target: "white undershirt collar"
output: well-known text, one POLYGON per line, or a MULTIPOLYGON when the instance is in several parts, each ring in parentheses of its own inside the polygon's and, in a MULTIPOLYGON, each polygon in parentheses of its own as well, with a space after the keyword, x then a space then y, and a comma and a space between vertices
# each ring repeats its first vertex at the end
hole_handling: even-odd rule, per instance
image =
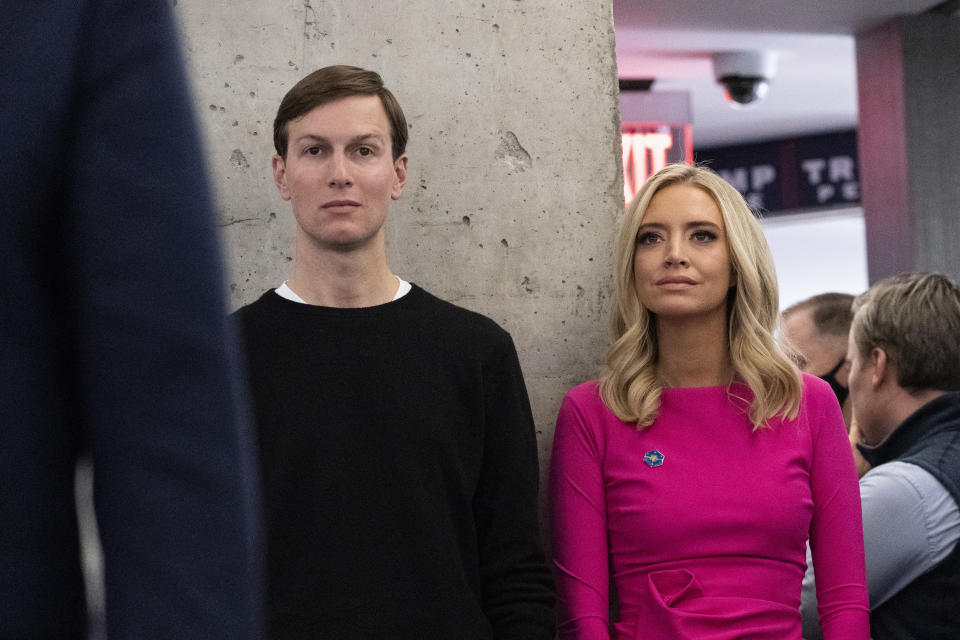
MULTIPOLYGON (((280 286, 275 289, 276 293, 285 299, 304 304, 308 304, 288 286, 285 280, 280 286)), ((405 281, 398 276, 395 276, 398 282, 398 288, 392 300, 394 301, 399 299, 408 293, 412 287, 410 283, 405 281)))

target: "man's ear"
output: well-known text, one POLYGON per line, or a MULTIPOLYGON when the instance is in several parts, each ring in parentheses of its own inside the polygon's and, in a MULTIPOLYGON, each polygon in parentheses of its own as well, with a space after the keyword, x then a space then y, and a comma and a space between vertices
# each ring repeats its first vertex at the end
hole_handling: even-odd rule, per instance
POLYGON ((394 161, 395 180, 391 192, 391 199, 396 200, 401 197, 407 178, 407 170, 408 158, 405 153, 394 161))
POLYGON ((875 389, 891 378, 894 373, 892 365, 885 351, 879 347, 874 347, 870 353, 870 358, 872 367, 871 382, 875 389))
POLYGON ((844 356, 844 359, 842 364, 834 375, 837 382, 844 388, 849 388, 849 376, 851 368, 851 361, 844 356))
POLYGON ((275 184, 280 194, 283 199, 289 201, 291 196, 286 180, 285 160, 280 155, 274 155, 272 161, 273 174, 275 184))

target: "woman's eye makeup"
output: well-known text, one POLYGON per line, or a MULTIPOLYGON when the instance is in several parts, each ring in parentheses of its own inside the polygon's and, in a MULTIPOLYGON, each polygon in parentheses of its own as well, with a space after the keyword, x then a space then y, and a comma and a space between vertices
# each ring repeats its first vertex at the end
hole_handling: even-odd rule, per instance
MULTIPOLYGON (((690 232, 690 239, 699 243, 705 243, 713 241, 718 238, 718 234, 712 230, 706 229, 698 229, 690 232)), ((636 243, 646 245, 654 244, 660 241, 662 237, 660 233, 652 231, 640 231, 637 235, 636 243)))
POLYGON ((658 241, 660 237, 658 233, 647 231, 641 231, 637 237, 637 244, 643 244, 645 245, 652 244, 658 241))

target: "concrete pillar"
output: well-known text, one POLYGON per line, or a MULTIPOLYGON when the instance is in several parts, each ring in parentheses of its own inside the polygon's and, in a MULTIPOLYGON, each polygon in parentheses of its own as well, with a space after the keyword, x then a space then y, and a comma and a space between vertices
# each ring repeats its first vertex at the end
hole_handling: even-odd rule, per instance
POLYGON ((289 206, 276 193, 270 172, 272 121, 282 95, 307 72, 331 64, 351 64, 379 71, 402 105, 410 125, 410 171, 406 193, 393 207, 388 222, 389 261, 394 272, 444 298, 492 317, 513 334, 525 374, 540 439, 541 468, 545 474, 555 417, 562 395, 574 384, 595 376, 606 341, 607 306, 612 278, 611 239, 623 206, 617 78, 611 0, 479 0, 467 2, 364 0, 288 0, 284 2, 197 0, 175 1, 208 148, 209 163, 219 198, 219 217, 229 264, 230 297, 233 308, 251 301, 289 275, 294 225, 289 206))
POLYGON ((960 165, 960 121, 956 105, 960 92, 960 20, 937 14, 899 17, 857 37, 857 59, 860 113, 859 142, 862 200, 866 224, 869 278, 871 282, 905 270, 924 270, 941 272, 960 280, 960 179, 956 176, 960 165))

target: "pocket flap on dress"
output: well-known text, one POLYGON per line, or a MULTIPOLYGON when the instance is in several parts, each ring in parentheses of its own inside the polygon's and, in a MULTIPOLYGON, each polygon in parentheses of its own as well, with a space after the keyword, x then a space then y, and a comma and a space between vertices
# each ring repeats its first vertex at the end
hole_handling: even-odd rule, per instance
POLYGON ((701 596, 703 593, 700 585, 693 574, 683 568, 674 570, 666 570, 649 573, 649 579, 652 591, 659 595, 665 605, 672 606, 681 600, 701 596))

